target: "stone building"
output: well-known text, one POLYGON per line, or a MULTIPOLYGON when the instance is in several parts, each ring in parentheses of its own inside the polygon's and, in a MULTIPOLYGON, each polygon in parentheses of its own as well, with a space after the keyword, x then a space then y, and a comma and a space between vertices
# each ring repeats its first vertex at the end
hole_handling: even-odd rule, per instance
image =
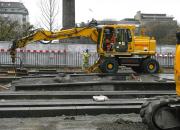
POLYGON ((97 21, 99 25, 107 25, 120 24, 128 24, 135 25, 137 28, 140 24, 140 22, 139 21, 134 19, 135 18, 124 18, 126 19, 118 20, 110 20, 112 19, 107 20, 109 19, 105 20, 97 21))
POLYGON ((128 24, 135 25, 137 27, 141 26, 140 25, 140 24, 139 20, 135 20, 134 18, 127 18, 120 20, 120 22, 118 23, 123 24, 128 24))
POLYGON ((28 17, 29 13, 27 9, 23 4, 24 3, 16 2, 4 2, 0 1, 0 16, 8 20, 17 21, 21 24, 28 22, 29 22, 29 18, 28 17))
POLYGON ((151 13, 149 14, 145 13, 141 13, 141 11, 138 11, 134 17, 134 19, 139 21, 141 25, 145 25, 149 23, 155 22, 164 23, 177 24, 177 21, 174 20, 174 17, 170 16, 169 16, 166 14, 151 14, 151 13))

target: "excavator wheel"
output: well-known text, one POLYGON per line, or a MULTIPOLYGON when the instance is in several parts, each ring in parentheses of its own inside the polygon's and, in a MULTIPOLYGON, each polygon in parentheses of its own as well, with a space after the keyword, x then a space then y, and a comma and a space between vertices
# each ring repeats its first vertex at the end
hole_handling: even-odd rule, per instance
POLYGON ((142 106, 140 113, 140 115, 142 119, 143 123, 147 124, 149 129, 150 130, 180 130, 180 110, 177 110, 177 108, 171 107, 170 108, 170 104, 180 104, 180 98, 175 96, 161 96, 163 97, 158 97, 150 100, 144 103, 142 106))
POLYGON ((159 70, 159 64, 155 59, 147 58, 149 59, 145 59, 142 64, 142 71, 145 73, 154 74, 152 73, 157 73, 159 70))
POLYGON ((103 73, 117 73, 119 65, 117 60, 114 58, 105 58, 101 64, 100 63, 100 68, 103 73))

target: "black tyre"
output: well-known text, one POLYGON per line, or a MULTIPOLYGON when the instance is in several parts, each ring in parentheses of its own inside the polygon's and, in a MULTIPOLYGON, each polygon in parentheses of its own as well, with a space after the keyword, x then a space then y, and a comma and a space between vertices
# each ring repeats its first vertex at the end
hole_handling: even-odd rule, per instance
POLYGON ((142 71, 145 73, 154 74, 152 73, 157 73, 159 70, 159 64, 155 59, 147 58, 149 59, 145 59, 142 64, 142 71))
POLYGON ((155 103, 156 102, 147 102, 143 104, 140 112, 140 115, 142 119, 142 122, 148 125, 149 130, 160 130, 156 125, 154 122, 153 117, 154 112, 156 111, 157 107, 159 104, 159 102, 156 106, 155 103))
MULTIPOLYGON (((142 106, 140 113, 141 119, 142 117, 142 122, 148 125, 149 130, 167 130, 168 124, 164 122, 168 122, 165 120, 171 120, 171 122, 178 122, 174 120, 176 120, 176 118, 171 118, 167 119, 167 116, 163 116, 162 118, 158 118, 159 116, 159 114, 164 114, 163 111, 163 110, 167 110, 169 111, 172 109, 170 108, 169 108, 168 104, 171 103, 175 103, 177 102, 177 98, 176 97, 172 97, 169 96, 165 97, 159 97, 153 100, 145 102, 142 106)), ((171 130, 176 130, 177 128, 176 126, 174 129, 172 127, 171 130)), ((171 112, 174 113, 176 112, 171 112)))
POLYGON ((117 73, 119 65, 117 60, 114 58, 105 58, 102 63, 101 62, 100 68, 103 73, 117 73))
POLYGON ((135 71, 137 73, 142 73, 142 71, 141 66, 135 66, 131 67, 133 71, 135 71))

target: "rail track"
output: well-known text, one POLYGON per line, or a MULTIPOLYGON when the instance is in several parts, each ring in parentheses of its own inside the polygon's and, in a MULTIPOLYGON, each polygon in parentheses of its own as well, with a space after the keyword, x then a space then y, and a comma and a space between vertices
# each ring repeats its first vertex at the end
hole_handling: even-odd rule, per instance
POLYGON ((139 113, 139 111, 141 107, 141 105, 146 99, 145 97, 153 96, 158 95, 174 95, 176 91, 157 92, 153 91, 149 92, 135 92, 128 93, 130 92, 125 92, 124 91, 123 96, 121 92, 104 92, 109 99, 109 100, 102 102, 98 102, 93 100, 92 96, 97 94, 97 95, 102 93, 100 92, 74 92, 76 93, 67 92, 61 91, 63 92, 54 92, 53 94, 53 91, 48 92, 44 91, 46 92, 12 92, 0 93, 0 99, 1 97, 0 104, 0 117, 2 118, 21 117, 42 117, 68 115, 72 116, 88 114, 89 115, 106 114, 110 114, 133 113, 139 113), (143 94, 144 98, 141 97, 143 94), (141 95, 139 99, 139 96, 137 95, 141 95), (133 95, 132 97, 129 95, 133 95), (70 95, 68 94, 71 93, 70 95))
POLYGON ((130 100, 118 99, 114 99, 110 101, 102 102, 95 102, 91 99, 73 99, 65 100, 59 99, 57 100, 53 99, 51 100, 28 100, 24 101, 20 100, 7 100, 6 102, 0 103, 0 113, 1 111, 0 117, 32 117, 51 116, 70 115, 72 116, 86 114, 93 115, 105 113, 108 114, 121 113, 134 112, 138 112, 141 104, 143 103, 143 100, 130 100))
POLYGON ((14 92, 0 92, 0 99, 5 100, 28 100, 49 99, 92 99, 93 96, 104 95, 111 99, 128 99, 147 98, 162 95, 175 95, 175 90, 168 90, 158 91, 154 90, 152 91, 30 91, 26 92, 22 91, 14 92))
POLYGON ((153 81, 148 82, 130 81, 98 81, 80 82, 73 82, 69 81, 68 83, 59 83, 33 84, 17 84, 13 85, 12 89, 16 91, 24 90, 29 91, 36 90, 41 91, 39 90, 54 91, 111 91, 130 90, 175 90, 175 83, 174 81, 164 82, 151 82, 153 81))
MULTIPOLYGON (((175 85, 174 81, 170 80, 163 80, 159 81, 155 80, 151 81, 135 81, 137 80, 129 81, 125 81, 122 77, 131 76, 130 72, 125 74, 110 75, 100 74, 70 74, 71 79, 65 82, 57 83, 59 82, 54 83, 52 82, 57 75, 37 75, 35 76, 31 75, 23 77, 18 78, 18 81, 13 82, 10 90, 0 92, 0 118, 23 117, 48 117, 65 115, 69 115, 71 116, 89 114, 87 115, 108 114, 133 113, 139 113, 140 108, 142 103, 144 102, 146 98, 150 98, 155 96, 166 95, 175 95, 175 85), (103 95, 108 96, 109 100, 101 102, 94 101, 92 97, 99 95, 103 95), (47 82, 38 83, 37 82, 42 79, 47 82), (91 80, 88 79, 95 79, 99 78, 101 79, 97 81, 91 80)), ((64 74, 57 74, 63 77, 64 74)), ((157 77, 154 78, 157 79, 157 77)))

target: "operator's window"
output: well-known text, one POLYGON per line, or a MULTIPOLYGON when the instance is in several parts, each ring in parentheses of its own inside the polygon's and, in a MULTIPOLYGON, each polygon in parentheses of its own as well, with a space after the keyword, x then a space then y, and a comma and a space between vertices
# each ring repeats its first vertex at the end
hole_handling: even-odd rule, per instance
POLYGON ((110 39, 114 34, 114 28, 110 27, 106 28, 105 28, 104 32, 104 36, 105 38, 109 38, 110 39))
POLYGON ((114 32, 114 28, 110 27, 106 27, 104 30, 103 46, 103 49, 106 51, 112 51, 112 45, 115 41, 115 39, 114 35, 115 37, 114 32))
POLYGON ((127 34, 128 42, 131 42, 132 41, 132 37, 131 32, 128 28, 127 30, 127 34))
POLYGON ((119 42, 124 43, 129 42, 129 39, 132 39, 131 31, 128 29, 117 29, 116 32, 116 41, 119 42))
POLYGON ((124 42, 125 40, 125 29, 117 29, 116 33, 117 35, 117 42, 124 42))

